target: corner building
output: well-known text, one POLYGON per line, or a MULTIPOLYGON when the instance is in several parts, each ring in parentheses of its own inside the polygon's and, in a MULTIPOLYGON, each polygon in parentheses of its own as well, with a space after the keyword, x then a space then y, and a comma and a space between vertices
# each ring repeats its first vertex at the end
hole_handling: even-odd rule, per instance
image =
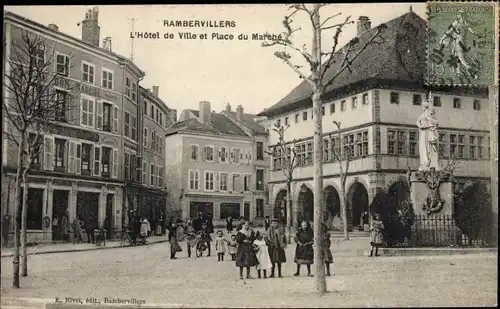
MULTIPOLYGON (((337 77, 335 84, 326 91, 322 108, 324 149, 323 187, 329 225, 341 230, 340 209, 340 168, 333 155, 332 149, 347 149, 354 154, 347 174, 346 193, 348 197, 348 220, 349 230, 368 222, 361 222, 361 215, 367 210, 378 190, 389 192, 399 201, 406 198, 404 187, 406 166, 416 171, 419 165, 417 117, 422 113, 421 105, 427 95, 424 80, 426 72, 426 47, 427 35, 425 21, 411 11, 386 23, 388 29, 383 33, 384 41, 380 44, 373 44, 366 48, 352 64, 352 74, 347 69, 337 77), (341 122, 342 147, 338 138, 333 120, 341 122)), ((440 88, 431 89, 431 106, 435 108, 437 117, 440 122, 440 141, 439 148, 442 166, 452 159, 458 160, 459 164, 454 173, 456 190, 460 190, 472 182, 479 182, 489 187, 489 136, 488 115, 489 105, 487 89, 440 88)), ((287 141, 297 140, 297 152, 300 165, 294 172, 292 187, 292 221, 295 228, 300 220, 313 220, 313 123, 311 87, 304 81, 277 103, 259 114, 268 118, 267 125, 269 129, 276 123, 290 126, 285 137, 287 141)), ((281 168, 281 154, 275 153, 272 159, 269 183, 270 201, 275 212, 286 214, 286 185, 281 168)), ((359 44, 363 44, 375 32, 368 17, 361 16, 357 24, 359 44)), ((269 146, 277 145, 277 135, 270 129, 269 146)), ((338 68, 334 66, 329 72, 333 74, 338 68)))
MULTIPOLYGON (((82 27, 82 38, 78 39, 60 32, 56 25, 46 26, 9 12, 4 15, 4 74, 9 74, 9 56, 13 49, 13 43, 20 43, 22 31, 46 39, 46 46, 55 51, 54 66, 61 74, 56 86, 64 115, 55 121, 53 130, 44 135, 44 148, 30 172, 28 188, 28 241, 59 240, 57 234, 53 234, 52 223, 56 216, 61 217, 68 209, 70 222, 78 215, 87 225, 101 227, 106 217, 110 218, 113 235, 121 230, 124 217, 122 213, 124 205, 130 207, 124 195, 124 188, 127 174, 124 164, 124 153, 137 153, 138 127, 138 82, 144 77, 144 73, 128 59, 111 51, 111 38, 105 38, 102 48, 99 43, 98 8, 86 12, 82 27), (77 89, 75 95, 69 96, 67 90, 69 85, 77 89)), ((13 214, 15 195, 14 181, 17 162, 16 157, 17 150, 15 145, 3 138, 2 208, 2 215, 6 212, 13 214)), ((40 51, 45 60, 49 59, 48 51, 40 51)), ((4 129, 10 124, 3 118, 4 129)))

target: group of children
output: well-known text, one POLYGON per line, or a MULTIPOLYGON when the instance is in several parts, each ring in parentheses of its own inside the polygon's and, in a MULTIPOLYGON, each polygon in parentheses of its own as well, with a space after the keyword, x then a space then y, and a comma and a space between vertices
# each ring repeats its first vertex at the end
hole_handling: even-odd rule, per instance
POLYGON ((216 232, 217 236, 215 240, 215 248, 217 253, 218 259, 218 261, 224 261, 224 256, 226 252, 231 256, 231 260, 234 261, 236 260, 236 256, 238 245, 236 241, 236 235, 232 234, 230 237, 230 241, 225 238, 224 239, 224 234, 222 230, 219 230, 216 232))

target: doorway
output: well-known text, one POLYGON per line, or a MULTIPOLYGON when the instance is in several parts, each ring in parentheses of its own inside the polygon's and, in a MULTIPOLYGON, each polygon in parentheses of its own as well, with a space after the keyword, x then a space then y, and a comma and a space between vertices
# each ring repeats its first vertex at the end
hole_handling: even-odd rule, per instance
POLYGON ((65 214, 68 209, 69 191, 63 190, 54 190, 53 193, 52 218, 52 241, 59 241, 63 240, 63 233, 62 219, 65 215, 67 221, 71 219, 65 214))

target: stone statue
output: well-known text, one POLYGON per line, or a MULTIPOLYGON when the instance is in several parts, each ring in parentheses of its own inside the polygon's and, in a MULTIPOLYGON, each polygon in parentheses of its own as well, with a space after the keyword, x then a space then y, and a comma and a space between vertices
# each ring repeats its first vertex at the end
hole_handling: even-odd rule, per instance
POLYGON ((434 109, 430 108, 429 102, 427 101, 422 103, 423 113, 417 120, 416 124, 419 129, 419 146, 420 162, 419 171, 429 170, 433 168, 438 171, 441 170, 438 159, 438 151, 439 135, 437 130, 439 123, 435 115, 434 109))
POLYGON ((439 212, 442 208, 445 201, 441 198, 439 190, 441 183, 449 178, 450 173, 446 171, 437 171, 434 167, 430 167, 430 169, 425 171, 417 172, 416 177, 421 181, 425 182, 429 190, 428 196, 422 206, 422 208, 428 215, 434 212, 439 212))

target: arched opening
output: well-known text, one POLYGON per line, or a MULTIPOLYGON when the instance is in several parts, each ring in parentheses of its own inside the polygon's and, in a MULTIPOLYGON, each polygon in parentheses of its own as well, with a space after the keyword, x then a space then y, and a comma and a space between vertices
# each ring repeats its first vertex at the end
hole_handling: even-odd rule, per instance
POLYGON ((287 211, 287 191, 285 190, 280 190, 277 195, 275 201, 273 212, 274 217, 279 219, 281 223, 286 225, 287 211))
POLYGON ((348 209, 347 213, 348 225, 348 229, 351 230, 355 228, 358 230, 364 230, 366 225, 368 224, 369 210, 368 192, 365 186, 359 182, 355 182, 349 189, 348 194, 348 209))
POLYGON ((324 198, 326 207, 325 220, 328 228, 331 229, 335 226, 334 221, 340 222, 340 198, 337 190, 332 186, 327 186, 324 190, 324 198))
POLYGON ((407 201, 409 197, 409 194, 406 183, 402 181, 397 181, 390 186, 388 192, 388 215, 394 216, 398 214, 398 210, 400 210, 403 202, 407 201))
POLYGON ((306 185, 302 185, 300 189, 298 200, 298 216, 297 221, 300 226, 300 222, 304 220, 309 222, 313 222, 314 218, 314 196, 312 191, 306 185))

